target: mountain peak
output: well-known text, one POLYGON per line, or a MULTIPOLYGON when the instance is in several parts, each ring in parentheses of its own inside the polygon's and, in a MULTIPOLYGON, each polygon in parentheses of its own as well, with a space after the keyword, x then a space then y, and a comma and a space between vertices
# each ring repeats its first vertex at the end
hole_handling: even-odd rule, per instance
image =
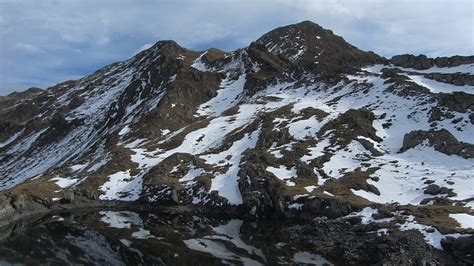
POLYGON ((283 55, 291 61, 297 61, 309 50, 319 50, 318 44, 322 38, 326 35, 323 28, 316 24, 309 21, 304 21, 300 23, 277 28, 265 34, 255 41, 257 43, 263 45, 267 48, 269 52, 279 55, 283 55))
POLYGON ((170 57, 175 58, 178 56, 192 51, 189 50, 183 47, 176 42, 172 40, 162 40, 158 41, 148 48, 141 51, 137 53, 134 57, 139 60, 143 59, 145 57, 150 58, 154 58, 160 55, 166 57, 170 57))
POLYGON ((157 41, 153 46, 154 47, 158 47, 160 48, 165 47, 169 47, 182 48, 176 41, 172 40, 159 40, 161 41, 157 41))
POLYGON ((371 63, 381 60, 381 57, 371 52, 365 52, 348 43, 341 37, 313 22, 309 21, 302 21, 302 22, 277 28, 261 36, 255 43, 265 46, 268 51, 281 57, 282 56, 294 63, 303 64, 329 64, 350 65, 348 64, 357 65, 371 63))

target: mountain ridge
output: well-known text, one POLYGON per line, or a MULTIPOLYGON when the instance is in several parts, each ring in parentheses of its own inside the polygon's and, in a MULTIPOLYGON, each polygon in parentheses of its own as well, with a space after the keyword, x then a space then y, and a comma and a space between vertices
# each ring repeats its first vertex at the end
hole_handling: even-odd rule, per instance
POLYGON ((437 249, 454 236, 463 241, 472 235, 474 228, 461 226, 456 214, 473 215, 473 194, 466 189, 472 181, 474 105, 473 87, 474 67, 473 56, 431 60, 424 57, 400 56, 389 60, 370 52, 364 52, 314 23, 306 21, 269 31, 247 47, 227 53, 214 48, 199 52, 189 50, 172 41, 161 41, 127 60, 109 65, 82 79, 61 83, 43 91, 34 90, 9 102, 0 97, 0 191, 1 217, 7 217, 13 213, 52 208, 66 204, 96 204, 100 202, 116 201, 155 205, 195 205, 210 209, 239 209, 244 215, 256 218, 273 217, 325 216, 331 218, 359 216, 376 224, 378 230, 399 230, 419 229, 423 238, 437 249), (373 216, 387 218, 385 227, 381 227, 373 216))

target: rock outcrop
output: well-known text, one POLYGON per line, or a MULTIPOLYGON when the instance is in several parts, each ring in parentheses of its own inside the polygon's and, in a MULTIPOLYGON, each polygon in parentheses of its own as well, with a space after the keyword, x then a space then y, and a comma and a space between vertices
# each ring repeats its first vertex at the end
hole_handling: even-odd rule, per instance
POLYGON ((403 141, 403 145, 401 149, 402 152, 415 147, 427 141, 427 144, 434 147, 435 150, 443 153, 449 155, 457 155, 467 159, 474 158, 474 145, 458 141, 449 131, 445 129, 439 130, 433 130, 427 131, 419 130, 413 131, 405 135, 403 141))
POLYGON ((417 56, 409 54, 399 55, 393 56, 390 60, 391 63, 397 66, 408 68, 412 68, 414 69, 421 70, 428 69, 434 67, 453 67, 466 64, 474 64, 474 56, 459 56, 445 57, 429 58, 424 55, 419 55, 417 56))

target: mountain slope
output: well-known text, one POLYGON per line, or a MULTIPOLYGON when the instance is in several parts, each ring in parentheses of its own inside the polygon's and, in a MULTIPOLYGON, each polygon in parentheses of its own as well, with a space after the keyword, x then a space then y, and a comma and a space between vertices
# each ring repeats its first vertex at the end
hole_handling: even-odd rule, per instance
POLYGON ((472 234, 473 200, 474 137, 474 61, 472 57, 435 60, 431 62, 456 62, 431 64, 417 63, 420 57, 407 59, 396 57, 388 60, 373 53, 359 50, 331 32, 310 21, 274 29, 245 48, 228 53, 213 49, 202 52, 190 51, 171 41, 162 41, 126 61, 112 64, 83 79, 62 83, 43 91, 36 91, 16 97, 14 101, 1 97, 0 102, 0 163, 0 187, 4 192, 4 213, 18 208, 9 206, 10 202, 34 202, 48 206, 76 201, 115 200, 157 204, 173 203, 223 207, 236 205, 253 216, 279 215, 289 217, 304 214, 333 217, 359 215, 367 222, 386 221, 386 228, 402 230, 419 229, 430 244, 440 249, 440 240, 449 235, 472 234))

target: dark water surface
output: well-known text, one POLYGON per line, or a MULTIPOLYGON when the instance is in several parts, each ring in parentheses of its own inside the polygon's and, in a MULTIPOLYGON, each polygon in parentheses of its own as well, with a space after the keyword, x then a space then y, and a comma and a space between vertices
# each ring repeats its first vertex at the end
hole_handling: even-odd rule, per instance
POLYGON ((249 265, 275 265, 302 264, 323 265, 329 262, 320 256, 280 239, 286 239, 281 232, 285 225, 278 222, 259 222, 205 217, 188 214, 173 215, 159 213, 104 210, 100 211, 65 213, 21 221, 0 229, 0 265, 29 264, 69 265, 74 264, 99 265, 217 265, 224 264, 249 265))

